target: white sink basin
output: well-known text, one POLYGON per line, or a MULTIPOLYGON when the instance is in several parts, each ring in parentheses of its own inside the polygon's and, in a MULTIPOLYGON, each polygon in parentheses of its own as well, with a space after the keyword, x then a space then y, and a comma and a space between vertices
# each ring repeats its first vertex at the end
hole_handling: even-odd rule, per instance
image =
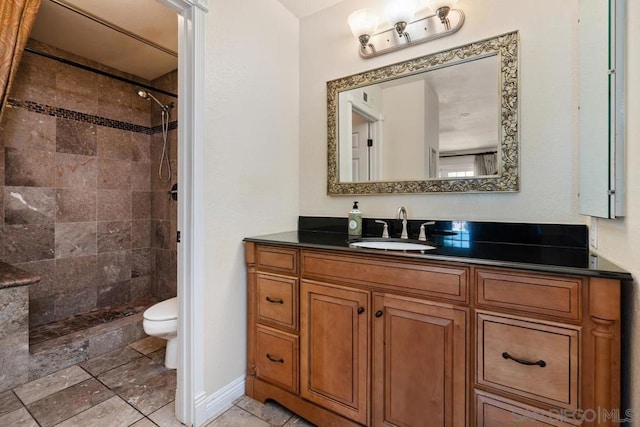
POLYGON ((423 251, 437 249, 433 246, 420 243, 399 241, 395 240, 391 241, 379 240, 365 240, 354 242, 349 244, 350 247, 358 247, 372 249, 374 249, 404 251, 423 251))

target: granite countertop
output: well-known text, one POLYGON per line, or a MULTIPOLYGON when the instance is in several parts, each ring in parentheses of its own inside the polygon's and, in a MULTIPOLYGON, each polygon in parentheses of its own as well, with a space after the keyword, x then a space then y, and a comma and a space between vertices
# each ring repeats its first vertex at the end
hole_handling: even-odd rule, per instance
POLYGON ((558 246, 495 242, 486 242, 449 240, 445 237, 432 236, 426 243, 437 247, 429 251, 396 251, 350 247, 347 233, 303 230, 285 232, 245 238, 245 241, 267 244, 275 244, 296 247, 329 250, 351 253, 365 253, 393 257, 453 262, 462 262, 472 264, 535 271, 548 273, 576 275, 624 280, 632 280, 631 274, 603 258, 591 252, 585 247, 558 246))
POLYGON ((27 285, 39 282, 40 278, 38 275, 30 273, 12 265, 0 261, 0 289, 21 286, 27 285))

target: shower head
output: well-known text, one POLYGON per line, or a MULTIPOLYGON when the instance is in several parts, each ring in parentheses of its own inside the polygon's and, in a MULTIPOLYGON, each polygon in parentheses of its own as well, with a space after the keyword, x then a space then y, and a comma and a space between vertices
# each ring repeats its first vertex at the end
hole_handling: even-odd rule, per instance
POLYGON ((158 99, 149 92, 144 90, 137 90, 137 95, 145 99, 151 99, 157 103, 161 108, 162 110, 166 112, 173 108, 174 104, 170 103, 166 105, 162 104, 158 99))

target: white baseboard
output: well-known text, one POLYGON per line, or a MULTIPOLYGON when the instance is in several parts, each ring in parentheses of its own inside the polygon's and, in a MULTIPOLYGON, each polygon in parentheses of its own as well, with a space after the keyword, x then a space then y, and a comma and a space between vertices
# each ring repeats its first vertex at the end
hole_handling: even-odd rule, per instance
POLYGON ((194 426, 198 427, 206 424, 221 414, 232 406, 233 401, 245 394, 245 376, 243 376, 233 381, 225 386, 221 389, 209 396, 204 395, 197 399, 195 410, 195 419, 194 426))

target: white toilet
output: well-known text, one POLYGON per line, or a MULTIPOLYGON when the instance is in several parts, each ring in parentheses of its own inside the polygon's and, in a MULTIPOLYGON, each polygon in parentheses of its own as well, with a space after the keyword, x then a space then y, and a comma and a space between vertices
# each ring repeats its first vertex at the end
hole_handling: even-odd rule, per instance
POLYGON ((162 301, 148 308, 143 314, 143 329, 147 335, 165 339, 167 340, 165 355, 165 367, 169 369, 177 369, 177 320, 178 308, 177 297, 162 301))

